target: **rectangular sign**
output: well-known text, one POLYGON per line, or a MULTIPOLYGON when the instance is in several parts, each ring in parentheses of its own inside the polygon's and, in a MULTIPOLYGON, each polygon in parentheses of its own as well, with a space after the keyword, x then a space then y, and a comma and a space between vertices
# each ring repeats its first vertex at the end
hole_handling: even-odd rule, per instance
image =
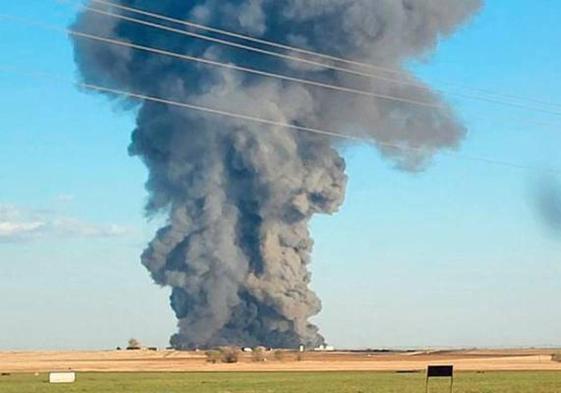
POLYGON ((427 378, 446 378, 444 377, 452 378, 454 374, 454 367, 452 366, 447 365, 445 366, 428 366, 427 373, 427 378))
POLYGON ((74 383, 76 379, 75 374, 74 372, 51 372, 49 375, 49 383, 74 383))

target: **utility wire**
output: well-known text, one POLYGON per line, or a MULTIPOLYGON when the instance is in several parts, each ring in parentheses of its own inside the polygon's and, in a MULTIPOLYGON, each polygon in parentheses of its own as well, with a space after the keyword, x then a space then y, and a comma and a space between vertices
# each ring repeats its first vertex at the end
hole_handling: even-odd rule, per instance
MULTIPOLYGON (((16 67, 0 66, 0 72, 16 74, 36 78, 46 79, 51 81, 55 80, 93 91, 104 92, 128 98, 144 101, 154 102, 219 116, 242 120, 269 126, 273 126, 286 129, 358 142, 369 142, 380 147, 386 147, 401 150, 425 153, 426 149, 422 147, 406 146, 399 144, 377 141, 372 138, 359 137, 340 133, 335 131, 316 128, 299 126, 292 124, 240 113, 204 106, 182 102, 155 96, 106 87, 94 84, 78 82, 50 73, 38 72, 25 72, 16 67)), ((441 152, 454 158, 470 161, 480 162, 491 165, 506 167, 519 170, 548 172, 553 175, 561 175, 561 171, 555 168, 543 169, 510 162, 482 157, 441 152)))
POLYGON ((278 57, 287 60, 304 63, 316 67, 326 68, 368 78, 377 77, 365 72, 363 72, 333 65, 327 65, 323 63, 276 52, 271 51, 250 46, 230 41, 184 30, 171 27, 164 25, 122 15, 92 7, 82 6, 81 8, 95 13, 130 22, 147 26, 153 28, 163 30, 215 43, 223 45, 267 55, 278 57))
POLYGON ((231 63, 225 63, 200 57, 185 55, 175 52, 137 44, 129 42, 73 30, 39 22, 32 21, 26 18, 15 17, 0 13, 0 18, 10 20, 27 25, 54 31, 100 42, 134 49, 191 62, 197 62, 205 64, 239 71, 272 78, 318 87, 375 98, 379 98, 385 100, 401 102, 433 108, 444 109, 448 107, 438 103, 431 103, 408 98, 400 97, 341 86, 299 78, 284 75, 236 65, 231 63))
POLYGON ((113 39, 66 29, 67 33, 77 37, 84 38, 115 45, 127 47, 138 50, 175 58, 186 61, 196 62, 243 72, 286 81, 305 84, 306 85, 318 87, 380 99, 400 102, 434 108, 444 109, 448 107, 437 103, 432 103, 406 98, 356 89, 299 78, 284 75, 236 65, 231 63, 225 63, 200 57, 179 54, 179 53, 113 39))
MULTIPOLYGON (((28 19, 0 13, 0 19, 4 19, 16 22, 24 25, 71 35, 84 39, 89 39, 101 43, 122 46, 159 55, 171 57, 186 61, 198 62, 204 64, 250 73, 257 75, 318 87, 376 98, 392 101, 395 101, 437 109, 448 109, 444 105, 436 103, 429 103, 422 101, 356 89, 309 80, 268 72, 247 67, 243 67, 228 63, 224 63, 204 58, 185 55, 174 52, 146 46, 135 44, 128 41, 123 41, 73 30, 35 21, 28 19)), ((545 122, 531 122, 526 121, 526 125, 541 126, 552 126, 559 127, 560 124, 549 123, 545 122)), ((452 117, 446 113, 441 114, 446 117, 452 117)))
MULTIPOLYGON (((356 66, 365 67, 372 69, 403 76, 408 78, 407 74, 402 71, 321 53, 250 36, 170 17, 160 14, 118 4, 103 0, 90 0, 95 4, 102 4, 125 11, 182 25, 260 44, 266 45, 331 61, 340 62, 356 66)), ((397 79, 337 66, 290 55, 274 52, 198 34, 165 26, 99 9, 82 5, 81 8, 104 15, 146 25, 155 28, 160 28, 193 37, 260 53, 283 58, 287 60, 306 63, 312 65, 365 77, 403 85, 407 85, 426 90, 432 90, 422 83, 408 79, 397 79)), ((530 107, 526 104, 504 100, 505 98, 532 102, 541 105, 560 108, 561 105, 541 100, 481 89, 475 89, 460 85, 447 83, 448 85, 475 92, 476 95, 438 90, 441 94, 448 94, 469 99, 486 101, 492 103, 506 105, 558 115, 561 115, 561 112, 555 112, 542 108, 530 107), (491 96, 484 96, 480 93, 486 94, 491 96)))
POLYGON ((184 25, 190 27, 211 32, 216 33, 234 38, 269 46, 293 52, 325 59, 326 60, 345 63, 356 66, 365 67, 391 73, 403 74, 400 71, 370 64, 348 59, 318 52, 295 47, 269 40, 262 39, 247 35, 242 34, 197 23, 170 17, 165 15, 147 11, 103 0, 90 0, 91 3, 102 4, 122 10, 166 21, 184 25))

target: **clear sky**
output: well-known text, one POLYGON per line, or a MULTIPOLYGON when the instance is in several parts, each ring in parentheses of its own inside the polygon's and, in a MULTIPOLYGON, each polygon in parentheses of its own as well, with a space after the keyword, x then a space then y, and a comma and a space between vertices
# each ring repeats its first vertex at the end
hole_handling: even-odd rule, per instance
MULTIPOLYGON (((439 155, 424 173, 413 174, 396 171, 369 146, 350 146, 345 149, 350 182, 346 204, 336 216, 315 218, 312 229, 316 241, 313 266, 313 287, 323 300, 324 310, 315 320, 330 343, 342 347, 466 346, 524 346, 561 345, 561 236, 549 230, 536 211, 535 193, 543 174, 463 159, 467 156, 485 157, 535 167, 561 169, 559 117, 457 97, 449 98, 471 131, 458 154, 439 155)), ((75 75, 70 42, 63 34, 27 27, 0 18, 0 312, 0 349, 65 348, 112 348, 133 336, 150 345, 166 345, 176 323, 168 304, 168 290, 155 287, 138 258, 157 225, 143 218, 145 168, 126 154, 134 117, 101 98, 55 80, 38 79, 2 72, 6 67, 32 71, 43 70, 72 79, 75 75)), ((418 75, 438 88, 449 89, 447 82, 561 103, 561 55, 558 49, 561 36, 561 9, 555 0, 491 0, 473 23, 439 46, 437 53, 423 64, 411 64, 418 75)), ((0 11, 63 26, 73 19, 73 8, 50 0, 3 1, 0 11)))

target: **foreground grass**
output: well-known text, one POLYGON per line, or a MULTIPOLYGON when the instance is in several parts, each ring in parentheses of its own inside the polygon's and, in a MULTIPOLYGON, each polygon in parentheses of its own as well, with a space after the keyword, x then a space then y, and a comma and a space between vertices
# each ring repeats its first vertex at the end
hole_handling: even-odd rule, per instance
MULTIPOLYGON (((415 393, 424 392, 424 377, 423 373, 411 374, 353 372, 309 372, 287 373, 106 373, 79 373, 77 383, 70 385, 51 385, 47 383, 47 375, 14 375, 0 377, 0 393, 47 393, 54 392, 77 393, 98 393, 102 392, 139 393, 277 393, 415 393)), ((494 373, 460 373, 455 380, 455 392, 460 393, 561 393, 561 373, 549 372, 494 373)), ((447 381, 435 381, 431 386, 431 392, 447 392, 447 381)))

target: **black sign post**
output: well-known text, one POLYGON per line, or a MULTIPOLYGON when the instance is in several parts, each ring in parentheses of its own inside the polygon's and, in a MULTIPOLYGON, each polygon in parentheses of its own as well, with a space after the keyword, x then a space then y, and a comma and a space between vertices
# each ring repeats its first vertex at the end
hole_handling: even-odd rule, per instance
POLYGON ((444 366, 428 366, 427 370, 426 387, 426 392, 429 393, 429 383, 431 378, 450 378, 450 393, 454 392, 453 391, 454 373, 454 367, 450 365, 444 366))

